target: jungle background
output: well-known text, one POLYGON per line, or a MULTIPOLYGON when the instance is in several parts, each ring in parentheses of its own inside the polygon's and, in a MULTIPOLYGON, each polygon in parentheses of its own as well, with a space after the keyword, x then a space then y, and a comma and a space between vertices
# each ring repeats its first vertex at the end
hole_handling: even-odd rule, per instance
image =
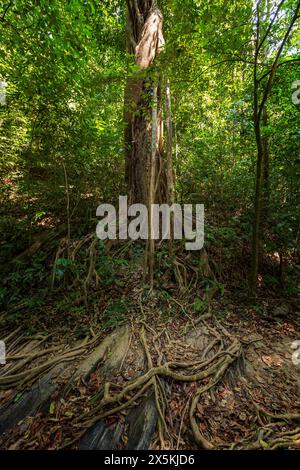
POLYGON ((0 107, 0 340, 7 342, 7 362, 0 375, 0 427, 2 448, 31 448, 127 448, 185 449, 196 448, 299 448, 299 365, 292 362, 292 343, 299 339, 300 133, 299 106, 300 55, 299 0, 274 1, 172 0, 125 2, 118 0, 13 0, 0 3, 0 78, 3 96, 0 107), (205 205, 205 246, 200 252, 185 252, 183 242, 158 243, 153 251, 153 280, 145 275, 143 242, 102 242, 96 238, 96 209, 102 202, 117 205, 119 196, 127 194, 124 96, 128 77, 137 77, 150 89, 159 76, 163 119, 171 118, 172 135, 164 138, 164 155, 172 153, 175 202, 205 205), (134 3, 149 14, 159 7, 165 43, 151 64, 141 71, 133 52, 126 45, 128 11, 134 3), (166 90, 170 91, 171 111, 167 105, 166 90), (43 393, 34 388, 41 380, 43 393))

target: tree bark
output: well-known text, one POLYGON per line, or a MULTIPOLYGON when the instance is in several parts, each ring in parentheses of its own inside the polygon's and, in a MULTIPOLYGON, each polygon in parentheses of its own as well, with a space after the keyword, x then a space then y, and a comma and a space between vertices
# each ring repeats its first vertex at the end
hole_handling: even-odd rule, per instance
MULTIPOLYGON (((266 222, 268 218, 269 214, 269 195, 270 191, 269 176, 269 140, 267 135, 262 136, 263 156, 263 210, 262 208, 264 220, 266 222)), ((262 116, 262 123, 265 128, 268 126, 268 114, 265 106, 262 116)))
POLYGON ((255 127, 255 133, 257 149, 257 157, 256 180, 255 200, 254 207, 254 215, 252 239, 252 258, 250 284, 251 293, 254 298, 256 295, 257 282, 259 259, 260 249, 260 223, 261 219, 262 197, 263 175, 263 145, 262 141, 260 125, 260 121, 256 118, 254 123, 255 127))
POLYGON ((277 8, 263 37, 261 39, 259 2, 257 5, 257 18, 254 63, 254 122, 257 151, 256 186, 255 192, 254 213, 252 241, 252 258, 250 278, 250 293, 252 298, 255 298, 257 293, 257 286, 259 262, 261 221, 262 215, 263 184, 264 170, 264 153, 265 149, 261 131, 261 125, 268 98, 271 91, 275 75, 277 70, 280 57, 287 42, 291 34, 293 28, 299 17, 300 5, 300 1, 297 2, 295 10, 285 33, 276 53, 273 63, 268 72, 259 78, 258 73, 259 54, 277 18, 284 1, 281 1, 277 8), (262 81, 267 75, 268 77, 266 84, 263 88, 261 102, 259 98, 260 85, 262 81))
POLYGON ((148 206, 149 200, 149 191, 154 191, 153 199, 154 203, 166 202, 167 198, 166 177, 166 170, 163 158, 163 136, 162 101, 160 80, 152 71, 151 66, 164 44, 162 28, 163 18, 155 0, 126 0, 127 8, 127 38, 126 42, 127 52, 134 55, 138 71, 132 76, 128 77, 125 90, 124 116, 125 121, 126 178, 128 186, 130 203, 142 203, 148 206), (151 178, 154 188, 150 188, 151 161, 153 152, 152 133, 153 124, 152 117, 154 89, 158 90, 155 94, 157 103, 155 142, 154 173, 151 178))

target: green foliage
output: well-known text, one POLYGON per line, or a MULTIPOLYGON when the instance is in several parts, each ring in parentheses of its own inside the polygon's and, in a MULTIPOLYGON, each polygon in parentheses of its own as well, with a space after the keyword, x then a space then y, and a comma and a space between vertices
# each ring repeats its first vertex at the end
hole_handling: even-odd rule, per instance
POLYGON ((155 256, 155 263, 156 269, 158 274, 162 272, 171 268, 172 268, 173 262, 172 258, 169 253, 169 251, 167 245, 168 241, 165 241, 163 246, 158 250, 156 251, 155 256))
POLYGON ((209 294, 214 293, 218 293, 222 296, 224 295, 225 291, 225 287, 222 283, 217 281, 218 280, 207 279, 200 283, 200 284, 205 290, 208 297, 212 296, 209 294))
POLYGON ((231 244, 232 243, 238 240, 238 236, 236 230, 232 227, 212 227, 208 226, 206 229, 206 240, 213 243, 213 245, 218 246, 224 246, 229 243, 231 244))
POLYGON ((62 161, 66 164, 70 189, 71 209, 73 216, 81 217, 89 204, 89 217, 94 214, 95 200, 105 195, 111 199, 122 186, 121 180, 123 167, 122 148, 122 80, 125 65, 122 39, 124 23, 122 9, 115 15, 120 3, 116 1, 62 2, 58 0, 44 0, 40 2, 20 0, 11 4, 0 26, 1 57, 0 62, 0 79, 7 83, 7 106, 0 106, 0 151, 1 173, 10 175, 0 182, 0 199, 13 207, 11 195, 21 194, 27 205, 26 213, 35 225, 45 214, 57 217, 65 211, 65 185, 62 161), (102 183, 105 173, 105 190, 102 183), (119 179, 116 172, 119 168, 119 179))
POLYGON ((75 271, 76 273, 76 266, 74 262, 72 260, 64 258, 59 258, 56 263, 54 269, 55 277, 59 280, 63 279, 67 274, 74 274, 75 271))
POLYGON ((104 331, 112 329, 121 324, 126 320, 126 316, 128 313, 129 307, 125 299, 120 299, 118 300, 111 301, 105 310, 103 314, 103 322, 102 327, 104 331))
MULTIPOLYGON (((34 243, 34 234, 67 222, 67 193, 70 200, 71 238, 81 237, 96 227, 95 211, 100 202, 114 202, 127 190, 124 179, 123 108, 125 79, 136 67, 132 57, 125 52, 125 3, 118 0, 69 0, 20 0, 7 3, 8 8, 0 23, 0 81, 6 81, 6 106, 0 105, 0 263, 4 266, 34 243)), ((166 44, 156 63, 157 71, 161 73, 163 90, 167 78, 171 82, 174 160, 176 172, 176 199, 183 203, 204 203, 206 210, 205 243, 220 270, 236 266, 246 253, 249 259, 256 164, 256 151, 253 120, 253 3, 246 0, 204 2, 199 0, 159 0, 164 16, 164 32, 166 44)), ((269 145, 268 210, 264 213, 263 244, 269 256, 279 252, 294 264, 299 240, 300 214, 296 210, 300 203, 299 178, 300 149, 299 106, 291 101, 292 83, 299 79, 299 68, 294 60, 298 58, 299 28, 294 31, 283 52, 281 60, 287 64, 278 67, 267 105, 268 123, 261 130, 269 145)), ((1 271, 0 304, 7 307, 28 296, 28 306, 37 305, 49 283, 51 263, 47 254, 42 253, 28 262, 14 265, 13 272, 1 271), (36 288, 40 293, 30 299, 31 288, 36 288)), ((135 244, 113 259, 106 253, 103 244, 99 243, 95 268, 103 289, 122 285, 118 273, 126 269, 134 270, 143 255, 143 245, 135 244)), ((258 70, 262 75, 268 70, 296 4, 296 0, 286 1, 278 23, 267 39, 258 70)), ((58 288, 86 274, 86 258, 75 262, 60 257, 54 268, 55 284, 58 288)), ((173 261, 165 244, 156 253, 155 268, 158 279, 173 272, 173 261)), ((124 312, 111 304, 106 311, 104 325, 113 325, 114 307, 117 322, 122 321, 124 312)), ((205 281, 202 288, 216 290, 223 296, 225 281, 205 281)), ((286 271, 293 281, 285 286, 294 294, 298 270, 294 267, 286 271)), ((276 275, 266 275, 266 284, 277 289, 276 275)), ((266 12, 261 11, 264 20, 261 25, 262 33, 266 30, 266 12)), ((194 304, 197 311, 202 308, 199 298, 194 304)), ((260 2, 260 9, 264 9, 266 2, 260 2)), ((262 78, 260 92, 266 80, 262 78)))
POLYGON ((196 298, 194 302, 193 307, 194 311, 198 313, 202 313, 207 309, 208 305, 207 301, 205 300, 199 299, 201 298, 196 298))
MULTIPOLYGON (((114 266, 113 260, 106 252, 105 246, 103 242, 99 240, 98 247, 98 252, 99 254, 96 267, 96 270, 101 280, 101 283, 105 286, 113 285, 116 281, 114 266)), ((120 266, 123 260, 118 260, 118 265, 120 266)))

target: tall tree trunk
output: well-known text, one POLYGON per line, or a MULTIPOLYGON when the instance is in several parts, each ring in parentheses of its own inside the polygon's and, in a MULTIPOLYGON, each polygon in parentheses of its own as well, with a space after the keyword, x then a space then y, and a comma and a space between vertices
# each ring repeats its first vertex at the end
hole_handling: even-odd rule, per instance
POLYGON ((262 199, 263 177, 263 146, 261 134, 260 123, 259 119, 255 119, 255 131, 257 150, 256 186, 255 197, 254 210, 254 214, 252 248, 252 259, 250 279, 250 290, 253 297, 255 297, 256 293, 256 287, 257 281, 259 260, 260 250, 260 225, 261 217, 262 199))
MULTIPOLYGON (((269 173, 269 140, 267 135, 262 136, 263 156, 263 206, 262 210, 264 221, 266 223, 269 215, 269 198, 270 194, 269 173)), ((268 115, 266 105, 262 114, 262 123, 265 128, 268 126, 268 115)))
POLYGON ((167 169, 163 157, 163 135, 162 102, 160 79, 154 74, 148 73, 151 65, 164 44, 162 28, 163 18, 155 0, 126 0, 127 8, 127 52, 134 54, 136 63, 140 70, 135 75, 128 78, 125 91, 125 104, 124 108, 125 128, 126 176, 129 189, 129 203, 142 203, 148 206, 150 193, 154 203, 167 202, 167 169), (153 92, 154 88, 157 104, 155 141, 154 172, 150 179, 151 169, 151 163, 153 152, 152 132, 153 124, 153 92), (150 184, 154 184, 154 188, 149 188, 150 184))
POLYGON ((268 210, 269 190, 269 163, 268 140, 268 136, 262 136, 261 125, 267 126, 267 113, 264 108, 261 121, 257 117, 255 120, 255 131, 257 150, 256 188, 255 196, 254 213, 253 235, 252 248, 252 262, 251 285, 252 294, 255 292, 257 279, 258 270, 263 258, 263 247, 262 232, 264 232, 268 210))
POLYGON ((167 195, 167 201, 170 206, 174 203, 174 181, 173 158, 173 140, 172 117, 171 102, 170 85, 168 80, 166 90, 166 105, 167 137, 167 183, 168 181, 167 190, 168 194, 167 195))
MULTIPOLYGON (((259 264, 258 268, 263 265, 264 255, 264 242, 268 237, 268 229, 269 207, 270 192, 269 179, 269 142, 268 135, 263 134, 261 138, 262 142, 263 160, 262 167, 262 191, 261 214, 261 233, 259 250, 259 264)), ((266 106, 265 107, 262 114, 262 124, 265 129, 268 125, 268 116, 266 106)))
POLYGON ((259 77, 258 69, 259 67, 259 56, 265 42, 279 14, 281 8, 284 2, 280 2, 266 30, 265 34, 261 35, 260 6, 260 2, 257 3, 256 10, 257 16, 255 45, 254 62, 254 98, 253 102, 254 106, 254 122, 257 151, 257 160, 256 183, 254 210, 253 232, 252 245, 252 258, 250 278, 250 292, 252 298, 256 297, 259 260, 259 254, 262 210, 263 188, 264 166, 265 159, 263 154, 266 150, 261 131, 261 126, 263 115, 272 86, 282 52, 292 32, 294 26, 299 18, 300 6, 300 0, 296 4, 294 12, 286 31, 275 55, 275 58, 267 73, 259 77), (260 86, 263 78, 268 77, 265 85, 263 88, 261 102, 259 99, 260 86))

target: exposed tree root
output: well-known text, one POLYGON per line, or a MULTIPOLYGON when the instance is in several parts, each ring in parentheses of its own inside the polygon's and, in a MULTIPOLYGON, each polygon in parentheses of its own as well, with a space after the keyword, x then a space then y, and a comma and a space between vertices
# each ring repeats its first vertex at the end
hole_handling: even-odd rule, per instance
MULTIPOLYGON (((174 360, 170 361, 165 360, 165 356, 160 346, 160 342, 163 337, 167 339, 167 344, 183 351, 187 351, 185 342, 171 340, 165 328, 157 333, 154 328, 142 320, 138 323, 140 340, 144 350, 147 366, 145 372, 131 380, 122 386, 107 382, 103 386, 102 391, 98 396, 98 402, 93 408, 75 419, 75 424, 78 428, 79 432, 75 438, 65 443, 63 447, 68 447, 75 443, 85 434, 86 430, 99 421, 126 410, 135 405, 152 388, 158 417, 157 429, 159 449, 166 449, 170 446, 178 449, 182 432, 184 416, 188 415, 190 427, 196 444, 202 449, 209 450, 220 447, 220 443, 214 443, 201 432, 197 416, 198 404, 201 398, 209 392, 211 393, 225 377, 235 363, 243 355, 241 343, 233 336, 214 318, 215 325, 206 323, 205 319, 211 319, 210 315, 201 320, 211 333, 212 339, 204 349, 200 356, 191 360, 181 361, 174 360), (180 424, 179 435, 174 436, 168 428, 168 422, 166 418, 168 407, 168 399, 166 395, 166 387, 170 387, 175 382, 189 383, 196 382, 198 390, 192 388, 185 406, 180 424)), ((294 447, 300 446, 300 427, 293 430, 286 430, 283 425, 300 419, 298 414, 281 414, 275 415, 259 408, 256 404, 257 412, 260 416, 260 426, 253 435, 237 443, 221 445, 221 448, 254 449, 274 449, 294 447)), ((193 350, 193 346, 188 346, 190 354, 197 354, 197 350, 193 350)))
POLYGON ((59 364, 72 361, 78 357, 82 356, 85 352, 87 347, 91 346, 98 338, 88 341, 87 337, 80 345, 68 350, 57 347, 53 347, 46 349, 37 349, 46 339, 45 337, 43 340, 36 343, 31 348, 30 343, 26 343, 18 350, 9 354, 8 356, 9 362, 0 378, 0 389, 8 389, 15 388, 20 389, 26 385, 35 381, 43 374, 47 373, 51 369, 59 364), (43 362, 38 361, 40 358, 47 355, 49 357, 43 362), (18 372, 26 366, 30 366, 33 362, 33 366, 21 372, 18 372), (12 361, 17 361, 13 366, 12 361), (58 350, 59 354, 55 354, 58 350))
POLYGON ((202 394, 211 389, 222 380, 227 370, 231 365, 241 355, 241 344, 234 338, 230 337, 231 342, 224 350, 218 349, 215 353, 211 352, 217 342, 213 339, 211 347, 207 348, 201 358, 188 362, 171 361, 163 363, 163 356, 159 348, 159 340, 164 334, 164 330, 158 334, 149 326, 142 321, 140 325, 140 341, 143 347, 147 364, 147 370, 141 375, 128 382, 119 390, 113 393, 114 384, 106 382, 99 396, 100 402, 90 410, 75 419, 74 423, 80 430, 76 438, 66 443, 63 447, 68 447, 78 440, 86 431, 98 421, 125 410, 136 403, 139 398, 151 387, 154 393, 154 397, 158 415, 158 434, 160 442, 160 448, 165 448, 165 437, 172 438, 169 434, 165 416, 168 403, 161 379, 187 383, 204 381, 204 383, 189 401, 189 418, 195 441, 201 448, 210 449, 214 447, 199 431, 195 414, 198 402, 202 394), (152 351, 156 352, 156 358, 152 357, 145 332, 144 325, 151 333, 153 346, 152 351), (209 351, 211 355, 207 358, 209 351))
MULTIPOLYGON (((300 415, 296 413, 272 413, 264 409, 271 406, 266 403, 264 408, 257 404, 252 396, 249 400, 253 419, 244 433, 231 432, 227 441, 239 440, 231 444, 222 442, 209 415, 210 407, 209 398, 220 400, 224 390, 233 394, 231 379, 244 372, 239 369, 239 364, 244 357, 244 352, 253 342, 238 339, 227 331, 224 327, 211 313, 213 306, 208 303, 207 311, 197 318, 188 307, 192 305, 194 296, 189 299, 166 297, 165 302, 179 307, 183 315, 177 315, 178 322, 173 331, 164 321, 150 321, 148 315, 148 308, 153 310, 153 296, 148 296, 144 305, 141 288, 135 291, 137 311, 140 307, 140 319, 133 317, 128 343, 122 352, 116 375, 117 380, 105 377, 103 361, 108 360, 103 352, 103 359, 86 376, 73 374, 69 387, 61 388, 57 404, 62 397, 66 402, 70 393, 76 396, 77 403, 72 410, 72 427, 66 430, 67 434, 57 446, 64 448, 75 445, 88 429, 100 421, 108 419, 107 424, 115 423, 116 415, 120 415, 121 423, 129 409, 137 406, 151 395, 157 411, 157 434, 152 445, 161 449, 180 448, 181 443, 190 445, 190 435, 199 448, 208 450, 218 448, 247 449, 280 449, 300 447, 300 427, 295 428, 300 420, 300 415), (78 398, 79 379, 92 398, 91 401, 78 398), (144 351, 145 361, 137 366, 131 359, 137 344, 140 357, 144 351), (201 343, 186 341, 199 332, 201 343), (130 372, 141 374, 133 377, 125 367, 134 364, 130 372), (186 402, 182 402, 182 389, 186 402), (177 428, 174 434, 174 424, 177 428)), ((46 337, 26 337, 17 330, 9 335, 8 364, 4 368, 0 380, 0 389, 21 388, 32 383, 57 365, 76 360, 90 347, 97 346, 98 336, 72 349, 50 347, 46 337)), ((74 258, 83 245, 89 253, 88 274, 84 281, 87 290, 95 280, 96 239, 90 236, 81 241, 80 246, 70 247, 70 256, 74 258)), ((184 269, 180 266, 183 289, 189 288, 191 279, 196 280, 196 273, 193 277, 187 264, 184 269), (188 273, 186 283, 184 272, 188 273)), ((239 424, 239 411, 235 410, 237 418, 235 424, 239 424)), ((106 348, 109 354, 114 354, 114 348, 106 348)), ((68 420, 61 414, 56 419, 68 420)), ((248 387, 250 396, 252 388, 248 387)), ((284 408, 274 407, 279 410, 284 408)))

